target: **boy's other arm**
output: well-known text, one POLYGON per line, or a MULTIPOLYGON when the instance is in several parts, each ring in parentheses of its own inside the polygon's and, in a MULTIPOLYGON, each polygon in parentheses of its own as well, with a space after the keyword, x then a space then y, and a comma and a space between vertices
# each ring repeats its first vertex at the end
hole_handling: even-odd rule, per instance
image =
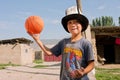
POLYGON ((89 61, 88 66, 85 68, 82 67, 81 69, 76 69, 75 72, 75 76, 73 76, 73 78, 77 78, 81 77, 86 74, 90 72, 94 67, 94 61, 89 61))
POLYGON ((94 67, 94 61, 93 60, 88 62, 88 66, 85 68, 83 73, 86 74, 90 72, 94 67))

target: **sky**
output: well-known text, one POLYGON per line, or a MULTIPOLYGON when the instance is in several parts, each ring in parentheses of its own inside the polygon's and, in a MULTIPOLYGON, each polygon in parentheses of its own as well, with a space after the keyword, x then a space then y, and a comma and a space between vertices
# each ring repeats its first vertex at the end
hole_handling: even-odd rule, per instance
MULTIPOLYGON (((2 0, 0 3, 0 40, 10 39, 15 38, 20 38, 22 37, 30 39, 32 38, 26 33, 25 26, 25 22, 26 18, 27 18, 32 15, 36 15, 41 17, 43 19, 44 23, 44 27, 41 33, 40 34, 40 38, 43 39, 61 39, 70 36, 70 34, 66 32, 63 28, 62 23, 61 25, 61 20, 65 15, 65 10, 70 7, 76 5, 76 0, 2 0)), ((113 17, 115 24, 118 25, 118 17, 120 17, 120 0, 81 0, 82 8, 82 14, 84 15, 88 18, 90 23, 92 22, 92 20, 98 17, 105 16, 109 16, 113 17)))

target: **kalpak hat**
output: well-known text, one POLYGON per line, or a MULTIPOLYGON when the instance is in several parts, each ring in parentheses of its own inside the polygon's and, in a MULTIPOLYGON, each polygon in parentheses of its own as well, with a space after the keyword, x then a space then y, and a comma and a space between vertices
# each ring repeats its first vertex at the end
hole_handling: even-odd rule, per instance
POLYGON ((77 7, 78 6, 73 6, 69 8, 66 10, 66 16, 62 18, 62 21, 61 22, 65 30, 69 33, 68 29, 67 28, 67 22, 70 20, 74 19, 78 20, 78 21, 82 26, 82 32, 86 30, 88 26, 89 22, 87 18, 87 16, 86 18, 83 14, 82 16, 80 9, 78 12, 77 7))

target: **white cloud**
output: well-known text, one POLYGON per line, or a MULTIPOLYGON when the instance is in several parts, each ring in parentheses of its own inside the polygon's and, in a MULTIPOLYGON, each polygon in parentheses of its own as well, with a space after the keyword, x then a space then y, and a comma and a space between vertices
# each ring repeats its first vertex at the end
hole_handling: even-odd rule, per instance
POLYGON ((50 22, 55 25, 56 25, 60 23, 60 21, 58 20, 54 20, 50 22))
POLYGON ((18 12, 18 14, 25 15, 30 15, 32 13, 30 12, 24 12, 20 11, 22 12, 18 12))
POLYGON ((97 9, 101 10, 105 9, 105 6, 103 4, 101 7, 100 5, 97 9))
POLYGON ((120 9, 120 6, 116 7, 119 9, 120 9))
MULTIPOLYGON (((0 29, 8 29, 10 27, 15 27, 18 23, 16 21, 12 21, 11 19, 11 21, 7 20, 5 21, 1 20, 0 23, 0 29)), ((13 15, 9 16, 13 18, 15 17, 20 18, 17 20, 21 19, 19 20, 23 20, 31 14, 33 13, 29 12, 24 12, 20 11, 22 12, 16 12, 16 14, 11 14, 13 15), (13 16, 13 17, 12 17, 12 16, 13 16)))
POLYGON ((48 9, 47 11, 50 13, 54 13, 59 15, 60 13, 60 15, 64 13, 62 12, 58 9, 48 9))
POLYGON ((19 12, 17 12, 15 16, 23 20, 24 19, 33 13, 31 12, 26 12, 22 11, 24 12, 21 11, 19 12))
POLYGON ((60 21, 56 19, 46 18, 44 18, 44 21, 46 25, 59 25, 60 23, 60 21))
POLYGON ((8 27, 10 23, 11 22, 0 21, 0 29, 4 29, 8 28, 8 27))

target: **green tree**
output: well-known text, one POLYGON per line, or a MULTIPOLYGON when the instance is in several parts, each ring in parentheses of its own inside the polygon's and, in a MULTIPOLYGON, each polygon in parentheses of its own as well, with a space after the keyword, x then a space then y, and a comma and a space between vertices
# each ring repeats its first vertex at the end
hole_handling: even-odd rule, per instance
POLYGON ((101 16, 101 17, 94 19, 93 18, 92 24, 94 27, 99 26, 114 26, 116 24, 113 22, 113 18, 110 16, 101 16))
POLYGON ((103 15, 102 17, 102 26, 106 25, 105 24, 105 19, 103 15))
POLYGON ((100 19, 96 18, 96 26, 99 26, 99 20, 100 19))
POLYGON ((118 19, 119 22, 118 23, 120 27, 120 17, 118 18, 119 20, 118 19))
POLYGON ((96 26, 95 20, 92 20, 92 26, 96 26))

